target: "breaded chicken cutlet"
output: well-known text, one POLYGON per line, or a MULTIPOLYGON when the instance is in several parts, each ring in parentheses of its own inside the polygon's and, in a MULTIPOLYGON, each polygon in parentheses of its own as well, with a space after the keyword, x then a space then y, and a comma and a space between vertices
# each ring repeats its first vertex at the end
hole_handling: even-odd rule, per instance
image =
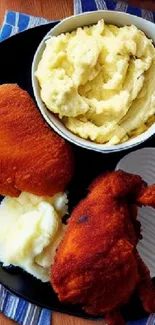
POLYGON ((10 196, 18 196, 22 190, 24 191, 41 196, 51 196, 60 191, 64 191, 73 174, 73 155, 70 147, 65 141, 52 131, 43 119, 34 102, 28 93, 15 84, 5 84, 0 86, 0 194, 10 196))
POLYGON ((136 246, 141 236, 141 229, 140 222, 136 220, 137 216, 137 206, 146 205, 151 206, 155 208, 155 185, 148 187, 146 183, 142 180, 140 176, 126 173, 122 171, 116 171, 101 176, 94 181, 90 187, 88 196, 79 203, 73 211, 69 219, 67 231, 58 249, 52 269, 51 276, 51 283, 58 296, 61 301, 66 303, 81 304, 86 312, 95 315, 106 315, 105 322, 109 325, 121 325, 126 324, 118 311, 124 304, 128 302, 133 291, 137 289, 144 308, 148 312, 155 312, 155 291, 150 276, 149 271, 137 252, 136 246))

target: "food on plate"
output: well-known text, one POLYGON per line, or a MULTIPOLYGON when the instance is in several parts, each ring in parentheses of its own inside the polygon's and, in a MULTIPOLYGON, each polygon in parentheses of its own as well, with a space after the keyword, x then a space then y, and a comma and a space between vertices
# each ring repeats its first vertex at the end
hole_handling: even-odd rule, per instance
MULTIPOLYGON (((106 25, 102 19, 98 23, 92 26, 80 28, 72 32, 50 37, 46 42, 45 49, 36 71, 36 76, 39 82, 41 98, 49 110, 57 114, 62 121, 69 130, 83 138, 99 143, 117 144, 124 141, 145 131, 148 127, 147 120, 155 114, 155 49, 152 43, 152 40, 148 39, 142 31, 133 26, 118 27, 113 25, 106 25)), ((155 122, 154 117, 151 123, 155 122)))
POLYGON ((50 129, 41 116, 34 102, 26 91, 23 90, 15 84, 5 84, 0 86, 0 194, 10 196, 18 196, 22 190, 40 196, 51 196, 59 192, 64 191, 73 174, 73 158, 70 146, 50 129))
POLYGON ((37 278, 45 282, 49 281, 50 277, 50 267, 54 260, 55 251, 65 232, 66 227, 62 222, 62 217, 66 214, 68 201, 66 193, 58 193, 52 197, 41 197, 24 192, 22 192, 18 198, 8 197, 4 198, 0 206, 0 260, 4 266, 14 265, 22 268, 37 278))
POLYGON ((155 291, 151 280, 149 271, 137 252, 136 246, 141 236, 141 228, 140 223, 137 219, 137 206, 146 205, 155 207, 155 185, 148 187, 146 183, 142 180, 140 176, 126 173, 120 170, 108 173, 99 177, 91 184, 87 197, 80 202, 73 211, 68 223, 68 228, 61 243, 57 251, 51 275, 51 283, 60 300, 65 303, 81 304, 86 312, 95 315, 106 314, 107 324, 120 325, 125 324, 118 311, 121 306, 128 302, 133 291, 137 289, 144 308, 148 312, 155 312, 155 291))

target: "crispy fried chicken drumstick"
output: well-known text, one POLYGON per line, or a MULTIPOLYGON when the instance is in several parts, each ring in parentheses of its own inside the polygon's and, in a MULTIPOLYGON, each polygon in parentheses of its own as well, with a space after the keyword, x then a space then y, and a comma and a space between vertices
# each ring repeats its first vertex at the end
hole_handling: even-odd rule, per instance
POLYGON ((95 315, 99 315, 106 314, 106 318, 107 324, 114 325, 120 325, 125 324, 118 311, 128 301, 133 292, 137 287, 144 309, 149 312, 155 312, 155 293, 150 276, 149 271, 141 259, 136 249, 136 246, 141 236, 140 222, 136 220, 137 214, 137 206, 148 205, 155 208, 155 185, 148 187, 146 183, 137 175, 133 175, 119 170, 119 171, 108 173, 96 179, 91 185, 87 197, 80 202, 73 211, 68 223, 68 229, 58 249, 52 269, 51 276, 51 283, 58 296, 61 301, 66 303, 81 304, 86 312, 95 315))
POLYGON ((73 175, 73 158, 70 146, 62 139, 52 131, 43 119, 34 102, 26 91, 23 90, 14 84, 0 85, 0 194, 11 196, 18 196, 22 190, 41 196, 51 196, 58 192, 63 191, 73 175))

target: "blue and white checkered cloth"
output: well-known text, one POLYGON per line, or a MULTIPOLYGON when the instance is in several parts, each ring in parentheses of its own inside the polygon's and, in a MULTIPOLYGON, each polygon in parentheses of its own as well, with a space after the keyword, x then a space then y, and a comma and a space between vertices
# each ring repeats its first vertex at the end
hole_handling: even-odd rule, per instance
MULTIPOLYGON (((113 0, 114 1, 108 0, 74 0, 74 13, 76 14, 88 11, 101 10, 113 10, 130 13, 131 14, 142 17, 150 21, 155 22, 155 12, 147 11, 149 10, 144 10, 128 4, 121 1, 117 1, 113 0)), ((153 0, 152 0, 153 2, 155 1, 153 0)))
POLYGON ((18 33, 28 29, 39 25, 44 24, 48 22, 46 19, 37 17, 30 16, 22 13, 10 11, 6 11, 6 12, 3 23, 1 28, 0 35, 0 41, 2 41, 5 39, 18 33))
MULTIPOLYGON (((0 310, 3 314, 21 324, 26 325, 50 325, 51 319, 51 314, 50 310, 42 309, 17 297, 10 293, 0 284, 0 310)), ((141 9, 135 7, 122 2, 118 2, 107 0, 74 0, 74 13, 77 14, 85 11, 89 11, 103 9, 114 10, 126 12, 142 17, 155 23, 155 13, 141 9)), ((44 24, 49 21, 45 19, 26 15, 22 13, 7 11, 4 20, 3 25, 0 32, 0 41, 1 41, 17 33, 25 30, 29 28, 44 24)), ((155 314, 151 314, 149 318, 144 319, 127 323, 127 325, 155 325, 155 314)))

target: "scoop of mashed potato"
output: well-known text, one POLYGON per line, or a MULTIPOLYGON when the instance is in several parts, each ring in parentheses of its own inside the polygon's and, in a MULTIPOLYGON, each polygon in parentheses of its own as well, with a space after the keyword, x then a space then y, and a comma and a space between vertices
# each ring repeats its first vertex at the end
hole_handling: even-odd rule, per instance
POLYGON ((50 273, 50 267, 54 260, 56 249, 62 238, 66 229, 66 226, 62 224, 62 217, 66 214, 68 201, 66 193, 59 193, 52 197, 40 197, 23 191, 18 198, 7 197, 2 200, 0 207, 0 260, 4 266, 12 265, 21 267, 23 269, 44 282, 49 281, 50 273))
POLYGON ((95 25, 88 27, 80 28, 70 33, 62 34, 56 37, 52 37, 46 41, 46 46, 36 72, 36 76, 40 84, 41 97, 48 109, 55 113, 57 113, 69 130, 83 138, 91 140, 100 143, 116 144, 128 138, 133 130, 143 130, 142 126, 149 118, 155 114, 155 49, 151 40, 146 37, 145 34, 134 26, 117 27, 113 25, 106 25, 102 19, 95 25))

